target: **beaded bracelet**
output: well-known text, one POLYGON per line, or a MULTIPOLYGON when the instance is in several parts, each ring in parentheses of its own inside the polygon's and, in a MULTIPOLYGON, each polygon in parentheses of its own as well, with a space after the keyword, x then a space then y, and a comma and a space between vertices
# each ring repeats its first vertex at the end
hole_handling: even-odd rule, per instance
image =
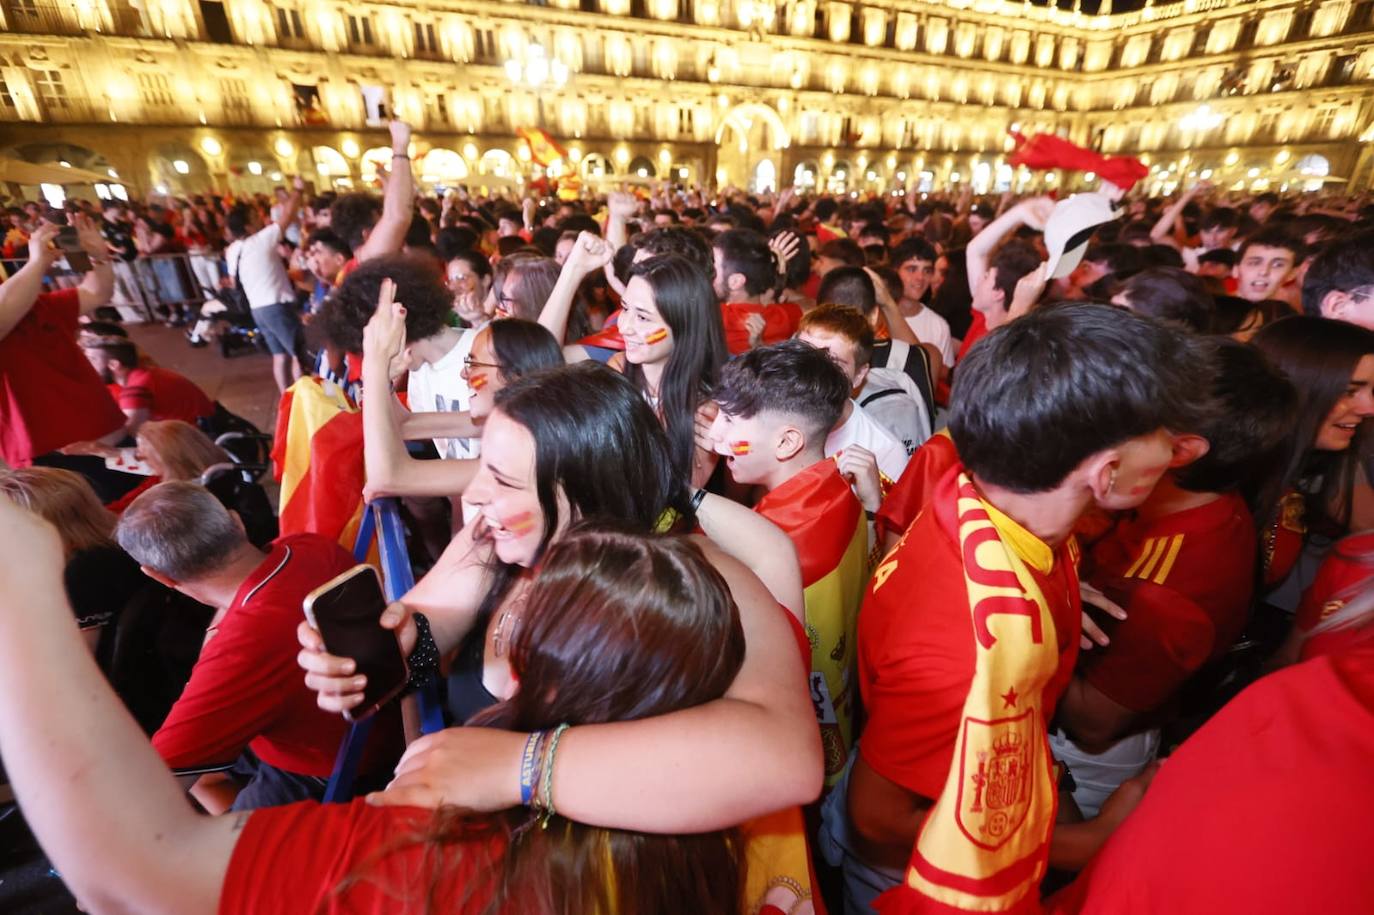
POLYGON ((568 729, 569 725, 564 723, 554 729, 548 743, 548 748, 545 758, 542 775, 542 804, 543 814, 541 822, 541 828, 547 828, 549 821, 556 812, 553 802, 552 793, 552 786, 554 763, 559 742, 563 733, 568 729))

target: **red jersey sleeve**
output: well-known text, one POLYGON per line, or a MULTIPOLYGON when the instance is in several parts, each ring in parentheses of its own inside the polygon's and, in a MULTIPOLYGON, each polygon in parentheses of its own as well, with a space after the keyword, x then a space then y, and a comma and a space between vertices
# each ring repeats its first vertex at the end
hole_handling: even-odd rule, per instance
POLYGON ((80 301, 79 292, 75 287, 48 293, 40 293, 32 311, 40 316, 42 320, 58 325, 61 330, 68 332, 74 337, 78 329, 80 312, 80 301))
POLYGON ((147 370, 139 368, 131 371, 119 391, 118 402, 121 410, 128 411, 139 409, 151 410, 154 403, 154 398, 151 375, 147 370))
POLYGON ((1295 624, 1302 632, 1309 632, 1328 617, 1345 606, 1351 592, 1374 576, 1374 532, 1349 537, 1339 543, 1323 562, 1313 582, 1304 594, 1295 619, 1295 624))
MULTIPOLYGON (((482 892, 471 884, 480 864, 484 872, 494 872, 493 843, 482 841, 447 844, 437 851, 434 846, 409 843, 411 838, 425 835, 435 814, 412 808, 374 807, 359 799, 349 804, 325 805, 309 802, 259 810, 251 815, 231 855, 221 893, 219 915, 418 915, 428 911, 428 897, 436 878, 442 880, 445 896, 457 902, 469 892, 482 892)), ((455 904, 454 910, 469 910, 455 904)))
POLYGON ((1110 636, 1110 646, 1082 653, 1077 672, 1091 685, 1116 703, 1134 711, 1144 713, 1160 708, 1211 657, 1216 637, 1215 627, 1206 613, 1191 599, 1169 588, 1140 580, 1129 589, 1107 588, 1106 593, 1127 611, 1127 619, 1117 624, 1110 636))
POLYGON ((959 460, 952 439, 943 431, 933 436, 917 449, 899 479, 886 494, 874 521, 880 530, 900 535, 905 532, 929 500, 937 483, 959 460))

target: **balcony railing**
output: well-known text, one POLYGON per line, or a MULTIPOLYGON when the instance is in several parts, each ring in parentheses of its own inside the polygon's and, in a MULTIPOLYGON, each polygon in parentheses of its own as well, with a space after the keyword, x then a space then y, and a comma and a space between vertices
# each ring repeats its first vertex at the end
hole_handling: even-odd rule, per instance
POLYGON ((10 30, 18 33, 73 36, 84 34, 75 11, 70 5, 34 0, 10 0, 4 4, 5 16, 10 30))

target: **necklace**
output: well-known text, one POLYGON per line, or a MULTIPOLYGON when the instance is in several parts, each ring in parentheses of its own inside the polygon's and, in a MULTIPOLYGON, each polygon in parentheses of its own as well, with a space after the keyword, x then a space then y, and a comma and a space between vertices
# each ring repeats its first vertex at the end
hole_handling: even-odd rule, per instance
POLYGON ((524 606, 528 595, 527 590, 523 590, 520 594, 512 599, 508 607, 500 612, 492 634, 492 647, 494 655, 498 658, 505 657, 510 645, 513 640, 523 614, 524 606))

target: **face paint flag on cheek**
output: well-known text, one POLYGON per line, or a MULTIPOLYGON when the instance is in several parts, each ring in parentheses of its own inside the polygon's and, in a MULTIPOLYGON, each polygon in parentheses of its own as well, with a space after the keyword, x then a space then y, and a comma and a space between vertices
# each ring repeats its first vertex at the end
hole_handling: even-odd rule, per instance
POLYGON ((669 332, 667 328, 659 328, 648 334, 645 338, 646 345, 653 345, 662 342, 668 338, 669 332))
POLYGON ((487 385, 489 380, 485 374, 474 375, 469 377, 468 382, 470 388, 474 393, 487 385))
POLYGON ((729 442, 730 453, 735 456, 741 456, 749 454, 751 450, 751 443, 744 440, 729 442))
POLYGON ((535 517, 533 512, 527 511, 513 516, 503 521, 503 526, 508 530, 518 535, 522 535, 532 530, 535 525, 535 517))

